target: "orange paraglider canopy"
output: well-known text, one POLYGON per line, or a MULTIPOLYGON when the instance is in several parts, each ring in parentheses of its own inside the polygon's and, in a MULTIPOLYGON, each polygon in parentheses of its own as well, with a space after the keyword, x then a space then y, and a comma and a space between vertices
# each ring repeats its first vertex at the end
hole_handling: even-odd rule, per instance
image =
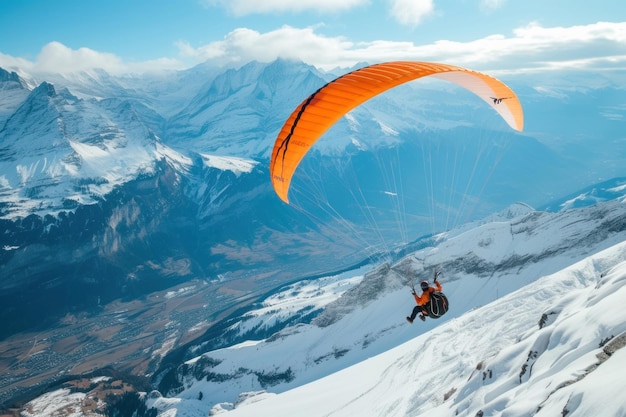
POLYGON ((346 74, 328 83, 309 96, 292 112, 279 133, 275 142, 270 162, 270 175, 275 191, 282 200, 288 203, 288 195, 291 179, 303 157, 311 147, 329 128, 349 111, 373 97, 398 85, 426 76, 431 76, 454 83, 474 93, 495 109, 512 128, 519 131, 523 130, 523 113, 521 105, 515 93, 500 81, 486 74, 456 66, 438 63, 403 61, 398 61, 372 65, 346 74))

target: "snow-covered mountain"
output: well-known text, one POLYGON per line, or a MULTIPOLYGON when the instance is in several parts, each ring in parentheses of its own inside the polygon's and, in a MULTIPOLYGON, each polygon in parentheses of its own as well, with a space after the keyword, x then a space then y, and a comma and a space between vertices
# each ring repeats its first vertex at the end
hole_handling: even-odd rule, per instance
MULTIPOLYGON (((338 122, 305 158, 292 184, 292 206, 284 205, 274 194, 269 181, 268 158, 276 134, 295 105, 335 76, 300 63, 280 60, 269 64, 251 63, 235 70, 199 66, 186 71, 140 76, 115 77, 100 71, 63 76, 34 77, 19 71, 0 70, 0 317, 0 340, 31 331, 59 332, 68 319, 82 314, 95 318, 115 302, 138 302, 133 308, 141 310, 149 297, 193 280, 205 283, 219 299, 200 304, 204 323, 250 302, 283 284, 387 259, 394 263, 401 255, 431 244, 432 236, 482 219, 518 201, 552 211, 615 198, 620 195, 625 159, 623 86, 610 82, 573 87, 561 78, 512 75, 502 78, 518 92, 526 113, 526 132, 515 134, 491 111, 470 94, 442 82, 413 83, 393 90, 359 107, 338 122), (588 186, 611 192, 586 193, 588 186)), ((75 360, 68 354, 45 369, 53 375, 64 372, 75 360)), ((158 350, 173 351, 188 340, 178 336, 158 350)), ((29 343, 19 343, 21 354, 28 354, 29 343)), ((149 369, 160 367, 156 359, 149 369)))
MULTIPOLYGON (((489 415, 524 415, 542 408, 575 410, 581 403, 581 393, 591 396, 605 389, 584 383, 551 397, 553 392, 584 378, 596 365, 609 357, 601 355, 607 342, 616 338, 609 352, 624 345, 625 322, 619 294, 623 293, 624 261, 624 203, 616 202, 555 214, 532 212, 504 221, 488 223, 457 235, 443 236, 438 246, 418 251, 391 267, 385 266, 366 274, 346 291, 340 299, 328 305, 310 325, 292 326, 266 339, 208 353, 185 363, 181 371, 184 390, 173 399, 160 398, 150 402, 167 415, 170 407, 198 409, 197 398, 201 391, 206 402, 230 396, 233 403, 240 392, 238 415, 287 415, 299 410, 297 415, 418 415, 438 408, 442 415, 475 415, 481 409, 489 415), (397 306, 410 310, 407 284, 409 279, 429 276, 434 269, 445 269, 444 287, 453 307, 444 319, 408 326, 397 306), (281 392, 317 380, 296 390, 270 398, 261 391, 281 392), (354 363, 360 363, 327 378, 321 378, 354 363), (621 232, 612 235, 613 225, 622 223, 621 232), (415 338, 416 326, 423 335, 415 338), (558 361, 558 370, 549 370, 558 361)), ((289 287, 283 294, 268 299, 265 308, 252 312, 271 324, 276 317, 303 308, 298 297, 286 297, 297 288, 289 287)), ((611 368, 604 366, 601 372, 624 383, 617 364, 611 368)), ((311 282, 305 289, 325 295, 323 283, 311 282)), ((606 415, 624 415, 617 403, 606 415)), ((232 326, 248 328, 247 317, 232 326)), ((590 401, 581 409, 588 410, 598 405, 590 401)), ((233 407, 223 403, 214 410, 233 407)))
MULTIPOLYGON (((257 392, 241 395, 234 411, 222 414, 228 416, 272 415, 277 416, 361 415, 376 416, 412 416, 419 415, 442 416, 560 416, 579 417, 594 415, 623 417, 626 413, 623 397, 626 335, 626 316, 622 305, 626 292, 625 244, 620 243, 553 274, 543 276, 532 284, 424 333, 393 349, 329 376, 279 395, 257 392)), ((164 399, 149 400, 150 405, 162 406, 168 402, 164 399)), ((162 415, 175 415, 163 409, 162 415)), ((180 415, 195 415, 186 410, 180 415)), ((189 410, 199 409, 195 404, 189 410)))
POLYGON ((152 172, 155 160, 171 156, 183 161, 183 157, 167 151, 136 115, 141 112, 150 113, 145 108, 129 102, 112 99, 99 101, 78 99, 67 90, 57 92, 52 84, 44 82, 34 89, 5 123, 0 137, 3 157, 1 163, 3 212, 7 218, 25 217, 31 214, 43 215, 56 214, 78 204, 82 205, 95 204, 95 198, 107 195, 115 188, 143 174, 152 172))
POLYGON ((267 159, 277 133, 288 115, 305 96, 304 91, 312 92, 325 83, 324 75, 311 67, 282 60, 278 60, 270 64, 252 63, 239 70, 230 69, 216 76, 211 82, 204 85, 177 114, 170 118, 164 136, 168 138, 168 143, 174 147, 224 155, 237 155, 242 157, 267 159))
MULTIPOLYGON (((100 71, 76 74, 73 78, 50 74, 48 79, 22 78, 14 72, 1 71, 0 146, 0 175, 4 197, 0 201, 2 218, 24 217, 32 213, 43 215, 63 210, 62 191, 53 192, 54 188, 67 192, 66 200, 90 202, 152 167, 164 155, 154 150, 155 141, 190 158, 199 153, 266 161, 276 135, 285 119, 299 102, 336 75, 323 73, 302 63, 278 60, 269 64, 250 63, 239 69, 218 70, 201 65, 190 70, 157 75, 114 77, 100 71), (55 185, 49 195, 37 190, 42 183, 55 185)), ((620 139, 625 117, 620 102, 621 86, 604 83, 596 87, 567 86, 550 78, 512 76, 508 81, 517 90, 526 110, 526 135, 512 135, 501 121, 470 94, 443 82, 425 80, 395 89, 356 109, 338 123, 315 148, 316 152, 345 154, 347 147, 380 151, 381 145, 399 147, 405 140, 424 147, 430 142, 457 140, 450 152, 464 145, 478 146, 462 164, 477 163, 488 165, 494 160, 477 160, 474 154, 489 146, 504 146, 509 148, 499 170, 490 174, 502 182, 514 175, 526 175, 525 188, 513 183, 518 199, 537 206, 561 195, 561 191, 572 192, 585 185, 619 176, 616 166, 622 163, 620 139)), ((439 169, 459 162, 452 159, 431 161, 439 169)), ((396 151, 420 158, 411 147, 396 151)), ((321 162, 312 158, 309 164, 317 168, 321 162)), ((491 193, 480 196, 489 202, 491 193)), ((338 174, 331 169, 329 178, 338 174)))
MULTIPOLYGON (((0 329, 0 337, 43 324, 47 325, 75 308, 88 310, 129 293, 139 296, 174 285, 190 278, 212 279, 227 273, 234 279, 259 268, 272 275, 277 268, 275 261, 293 239, 287 238, 285 244, 267 247, 258 258, 240 247, 248 247, 253 251, 272 235, 292 234, 290 222, 302 223, 300 214, 284 207, 274 198, 268 181, 267 164, 238 154, 210 153, 208 148, 190 146, 180 151, 168 146, 160 135, 167 135, 168 116, 181 110, 185 101, 193 102, 193 96, 207 81, 197 74, 210 77, 210 69, 200 68, 175 75, 158 85, 158 79, 137 81, 134 90, 130 79, 116 79, 100 72, 71 79, 51 77, 57 83, 26 81, 15 73, 3 71, 0 77, 2 101, 0 116, 0 222, 3 232, 0 236, 0 297, 3 310, 0 314, 8 325, 0 329), (64 303, 45 303, 53 296, 63 297, 64 303), (173 270, 171 266, 177 263, 187 267, 173 270), (40 287, 48 288, 48 295, 41 292, 40 287), (195 83, 192 89, 184 83, 195 83)), ((296 238, 304 252, 318 253, 315 240, 296 238)), ((294 265, 292 271, 310 272, 310 265, 305 269, 294 265)), ((278 276, 259 286, 271 285, 278 276)))
MULTIPOLYGON (((163 410, 173 407, 184 407, 187 401, 194 403, 200 395, 208 406, 216 402, 234 402, 239 394, 250 391, 282 392, 316 380, 393 348, 415 337, 415 331, 426 332, 437 326, 447 329, 442 323, 457 320, 469 322, 464 314, 482 307, 482 316, 471 328, 475 334, 450 335, 450 330, 440 330, 452 339, 450 345, 479 344, 482 338, 498 347, 474 357, 476 363, 491 361, 493 355, 510 344, 516 335, 502 329, 517 313, 511 312, 494 332, 485 328, 501 315, 484 306, 494 301, 495 308, 515 309, 521 306, 520 320, 515 320, 515 332, 535 326, 543 313, 556 314, 565 308, 555 299, 573 289, 560 281, 559 273, 571 279, 568 267, 614 245, 619 245, 611 252, 612 262, 624 262, 621 243, 626 237, 625 204, 619 200, 586 208, 558 213, 536 212, 520 206, 482 224, 438 236, 436 246, 420 250, 391 265, 385 264, 360 276, 355 273, 292 285, 266 300, 262 308, 249 312, 231 324, 231 331, 240 332, 242 338, 262 334, 262 329, 274 329, 277 321, 288 324, 290 318, 297 317, 299 323, 261 339, 242 342, 227 348, 209 352, 186 362, 177 369, 177 385, 167 387, 164 394, 176 394, 175 398, 158 400, 155 404, 163 410), (432 276, 434 270, 445 270, 444 287, 453 308, 443 319, 408 326, 404 319, 412 307, 412 300, 408 294, 411 282, 432 276), (532 294, 537 281, 553 273, 555 282, 544 284, 556 293, 535 315, 528 314, 519 300, 532 294), (334 301, 339 282, 345 286, 341 297, 334 301), (315 318, 308 321, 304 318, 316 311, 315 318), (510 294, 524 287, 516 296, 510 294)), ((466 353, 462 351, 446 361, 451 365, 457 359, 459 376, 468 374, 466 353)), ((599 274, 612 267, 598 261, 602 266, 589 279, 594 286, 599 274)), ((454 386, 444 387, 436 383, 436 390, 463 389, 454 386)), ((604 324, 591 323, 593 335, 604 324)), ((616 336, 626 329, 609 330, 616 336)), ((202 346, 193 346, 190 351, 198 351, 202 346)), ((444 350, 446 341, 437 340, 444 350)), ((529 350, 517 350, 524 356, 529 350)), ((426 412, 422 408, 410 412, 426 412)), ((584 287, 584 282, 574 288, 584 287)))
MULTIPOLYGON (((145 402, 162 416, 249 415, 399 415, 523 416, 560 414, 577 416, 594 415, 589 410, 603 409, 602 416, 626 416, 620 393, 624 383, 622 346, 626 345, 626 317, 623 309, 626 250, 626 204, 623 198, 586 207, 554 213, 533 211, 529 206, 517 205, 483 221, 437 236, 435 245, 410 253, 397 262, 290 284, 266 297, 261 305, 230 321, 225 333, 236 334, 237 343, 201 354, 208 344, 189 345, 187 356, 199 355, 180 363, 160 392, 152 391, 145 402), (432 276, 435 270, 444 271, 441 280, 452 308, 440 319, 408 324, 404 319, 413 306, 410 283, 432 276)), ((80 404, 94 394, 84 393, 70 402, 69 390, 59 390, 31 402, 28 409, 53 411, 58 408, 48 404, 51 398, 62 404, 80 404)))

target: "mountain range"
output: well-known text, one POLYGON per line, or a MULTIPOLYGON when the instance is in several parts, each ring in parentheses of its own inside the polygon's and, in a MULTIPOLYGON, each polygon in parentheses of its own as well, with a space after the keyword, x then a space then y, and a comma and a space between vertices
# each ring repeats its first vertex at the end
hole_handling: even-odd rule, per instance
MULTIPOLYGON (((409 253, 395 262, 297 282, 277 289, 246 311, 235 314, 224 322, 219 337, 200 338, 174 355, 178 358, 155 373, 153 389, 144 393, 144 409, 160 416, 249 415, 407 415, 513 416, 552 415, 583 416, 600 409, 599 415, 624 416, 620 391, 625 379, 621 371, 626 335, 623 307, 626 222, 624 196, 610 201, 554 213, 536 211, 525 205, 516 205, 480 221, 437 235, 431 245, 409 253), (412 308, 411 286, 421 279, 431 280, 437 270, 451 307, 444 317, 408 324, 403 318, 412 308)), ((104 376, 97 376, 81 388, 58 387, 24 405, 28 415, 50 416, 68 409, 85 411, 98 395, 104 376)), ((170 296, 184 297, 184 290, 170 296)))
MULTIPOLYGON (((206 327, 284 284, 383 261, 396 262, 411 250, 432 244, 433 236, 486 217, 519 201, 547 212, 599 203, 619 197, 624 153, 623 87, 605 74, 584 78, 510 74, 505 80, 518 94, 525 108, 526 128, 523 134, 514 133, 474 97, 440 81, 416 82, 393 90, 357 108, 329 130, 303 162, 292 185, 292 206, 284 205, 272 192, 268 171, 269 157, 276 134, 297 103, 340 73, 327 73, 301 63, 280 60, 270 63, 250 63, 239 68, 221 69, 203 65, 184 71, 153 75, 115 77, 101 71, 64 76, 49 74, 44 76, 0 69, 0 318, 0 340, 26 347, 31 334, 56 331, 75 317, 99 317, 118 302, 142 310, 151 298, 195 284, 207 297, 200 310, 206 327), (220 294, 219 303, 207 294, 220 294)), ((169 349, 189 341, 183 330, 174 337, 169 349)), ((158 359, 148 367, 151 373, 162 371, 158 359)), ((12 367, 13 358, 6 355, 4 363, 12 367)))

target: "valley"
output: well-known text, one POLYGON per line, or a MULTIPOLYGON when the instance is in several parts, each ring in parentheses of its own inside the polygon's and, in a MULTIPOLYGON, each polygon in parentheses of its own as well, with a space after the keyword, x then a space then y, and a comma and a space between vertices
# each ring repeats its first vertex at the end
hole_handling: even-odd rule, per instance
POLYGON ((189 342, 202 335, 211 325, 227 316, 233 311, 258 298, 258 292, 244 292, 233 285, 194 280, 170 289, 151 294, 143 299, 125 302, 117 300, 92 313, 69 314, 56 326, 41 332, 21 333, 12 336, 0 343, 0 405, 17 397, 28 397, 32 392, 44 391, 47 386, 63 378, 88 374, 102 368, 109 367, 136 375, 149 375, 156 370, 162 358, 172 349, 189 342))

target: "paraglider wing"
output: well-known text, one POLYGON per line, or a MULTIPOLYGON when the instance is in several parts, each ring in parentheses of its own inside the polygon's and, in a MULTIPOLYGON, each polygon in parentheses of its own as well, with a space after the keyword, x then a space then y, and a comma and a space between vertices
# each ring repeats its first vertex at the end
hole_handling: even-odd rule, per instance
POLYGON ((504 84, 491 76, 482 73, 451 65, 425 62, 399 61, 372 65, 346 74, 328 83, 309 96, 292 112, 279 133, 275 142, 270 162, 270 177, 277 195, 287 203, 291 179, 303 157, 319 137, 349 111, 373 97, 400 84, 426 76, 433 76, 459 85, 476 94, 495 109, 512 128, 519 131, 523 130, 523 114, 520 102, 514 92, 504 84))

